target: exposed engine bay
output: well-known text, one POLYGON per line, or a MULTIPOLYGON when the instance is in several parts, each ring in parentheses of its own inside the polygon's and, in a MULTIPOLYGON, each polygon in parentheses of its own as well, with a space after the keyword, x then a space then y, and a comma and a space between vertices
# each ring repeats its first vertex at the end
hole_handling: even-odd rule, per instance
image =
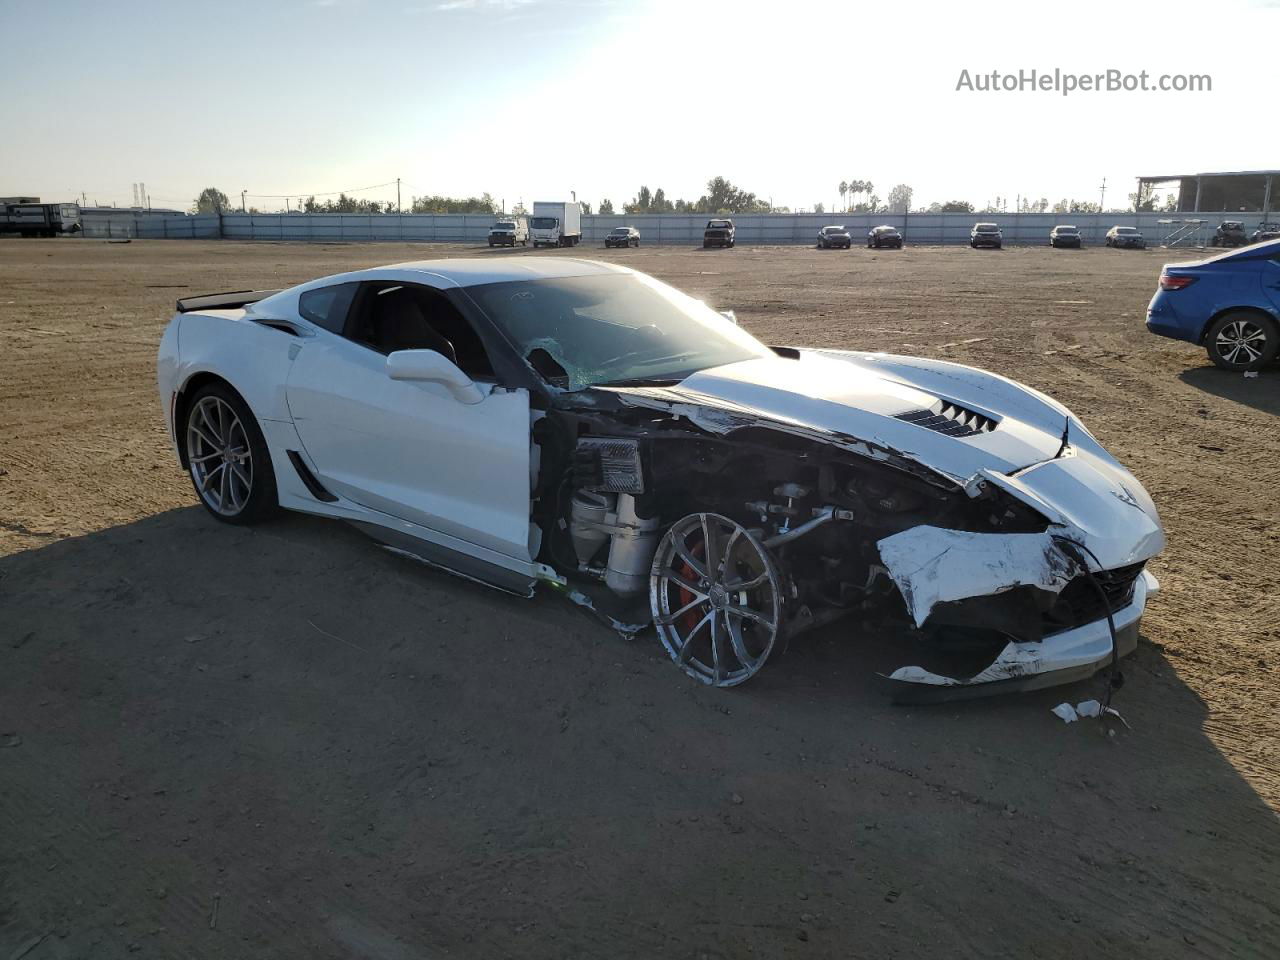
MULTIPOLYGON (((1075 556, 1050 543, 1050 521, 1018 499, 985 482, 966 488, 886 449, 856 452, 745 417, 716 434, 619 390, 567 394, 533 428, 540 466, 533 516, 542 533, 541 560, 568 577, 615 626, 630 631, 652 622, 669 654, 684 671, 704 683, 727 687, 750 679, 787 638, 844 616, 886 613, 919 630, 938 647, 937 665, 954 676, 971 677, 989 665, 1008 644, 1038 644, 1046 634, 1094 620, 1104 613, 1075 556), (972 595, 939 593, 923 608, 913 602, 912 587, 884 561, 913 545, 891 539, 909 530, 963 538, 1039 555, 1039 565, 1019 556, 1007 584, 972 595)), ((1123 605, 1143 564, 1136 564, 1110 600, 1123 605)), ((950 542, 941 551, 963 557, 963 545, 950 542)))

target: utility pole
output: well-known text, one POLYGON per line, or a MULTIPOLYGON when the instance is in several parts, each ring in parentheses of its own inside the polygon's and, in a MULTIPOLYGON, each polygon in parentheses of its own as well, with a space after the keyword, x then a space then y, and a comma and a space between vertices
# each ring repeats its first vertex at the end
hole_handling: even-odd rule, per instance
POLYGON ((245 200, 247 191, 242 189, 242 213, 247 212, 245 204, 245 200))
POLYGON ((1104 205, 1106 186, 1106 179, 1104 176, 1100 188, 1100 202, 1099 204, 1100 212, 1104 209, 1104 205))
POLYGON ((286 198, 286 212, 287 214, 291 212, 290 207, 290 202, 288 198, 286 198))
POLYGON ((402 213, 401 203, 401 199, 400 188, 401 180, 399 177, 396 179, 397 191, 397 214, 402 213))

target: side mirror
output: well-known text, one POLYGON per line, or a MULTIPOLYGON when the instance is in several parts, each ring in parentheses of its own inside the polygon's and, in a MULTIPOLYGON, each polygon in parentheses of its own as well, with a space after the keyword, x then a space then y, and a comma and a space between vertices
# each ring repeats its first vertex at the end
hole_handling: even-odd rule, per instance
POLYGON ((436 383, 445 387, 455 399, 464 404, 477 404, 483 399, 483 395, 474 382, 453 363, 437 351, 427 349, 398 350, 388 355, 385 368, 390 379, 403 381, 436 383))

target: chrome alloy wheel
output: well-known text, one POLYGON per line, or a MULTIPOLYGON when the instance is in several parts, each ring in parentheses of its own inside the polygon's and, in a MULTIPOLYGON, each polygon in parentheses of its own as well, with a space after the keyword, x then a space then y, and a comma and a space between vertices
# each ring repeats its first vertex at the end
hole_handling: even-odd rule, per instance
POLYGON ((651 608, 659 636, 670 657, 689 675, 706 684, 724 687, 740 684, 758 672, 771 653, 782 626, 782 590, 779 575, 765 547, 747 530, 728 518, 711 512, 688 515, 669 529, 657 548, 651 574, 651 608))
POLYGON ((1255 363, 1263 354, 1267 344, 1267 332, 1261 325, 1247 319, 1238 319, 1225 324, 1215 337, 1215 349, 1224 362, 1233 366, 1243 367, 1255 363))
POLYGON ((190 411, 187 424, 187 452, 190 471, 197 490, 210 509, 223 516, 234 517, 244 509, 253 488, 253 461, 248 438, 244 426, 231 406, 217 396, 210 395, 200 399, 190 411))

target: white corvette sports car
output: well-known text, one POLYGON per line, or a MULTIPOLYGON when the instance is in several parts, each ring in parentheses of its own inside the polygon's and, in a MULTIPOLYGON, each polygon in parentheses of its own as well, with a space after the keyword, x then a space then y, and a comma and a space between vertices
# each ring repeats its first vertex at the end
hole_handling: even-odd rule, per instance
POLYGON ((180 461, 210 515, 229 523, 254 523, 279 507, 349 520, 390 547, 493 586, 528 595, 541 580, 561 587, 620 626, 654 627, 674 662, 699 681, 729 687, 753 676, 787 635, 842 617, 895 616, 926 652, 888 675, 899 695, 947 696, 1044 686, 1088 676, 1135 648, 1140 615, 1159 585, 1143 567, 1165 544, 1156 509, 1143 488, 1065 408, 1042 394, 996 375, 945 362, 878 354, 766 346, 708 306, 634 270, 586 260, 517 257, 408 263, 329 277, 283 290, 182 299, 158 350, 159 391, 180 461))

